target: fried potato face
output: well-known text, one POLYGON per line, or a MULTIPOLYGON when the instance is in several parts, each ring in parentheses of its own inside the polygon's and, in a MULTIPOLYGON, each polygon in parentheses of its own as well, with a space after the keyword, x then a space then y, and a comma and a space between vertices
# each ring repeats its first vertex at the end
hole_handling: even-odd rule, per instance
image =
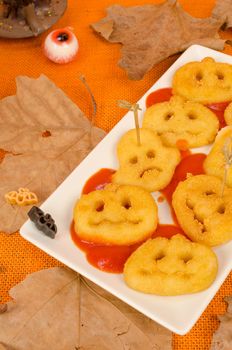
POLYGON ((217 271, 217 258, 213 251, 207 246, 191 242, 182 235, 178 234, 169 239, 161 237, 154 239, 150 239, 141 246, 130 256, 125 265, 124 270, 124 275, 125 281, 129 287, 142 292, 166 296, 171 296, 198 292, 207 288, 215 279, 217 271))
POLYGON ((232 100, 232 65, 224 63, 215 62, 213 58, 208 57, 199 62, 191 62, 184 65, 175 72, 173 79, 173 93, 182 96, 186 99, 195 101, 207 104, 228 101, 232 100))
POLYGON ((178 96, 174 96, 167 102, 158 103, 148 108, 145 113, 143 123, 143 127, 156 131, 164 143, 168 146, 175 146, 179 140, 186 140, 189 147, 198 147, 212 143, 218 130, 219 124, 218 117, 206 107, 198 103, 189 101, 184 101, 184 99, 178 96))
POLYGON ((88 241, 106 244, 119 245, 130 245, 150 237, 156 228, 157 224, 157 207, 155 202, 150 193, 141 188, 134 186, 109 186, 108 189, 95 191, 81 197, 77 202, 74 209, 74 220, 75 230, 80 238, 88 241))
POLYGON ((232 125, 232 103, 230 103, 227 107, 224 112, 224 118, 227 125, 232 125))
POLYGON ((179 183, 173 195, 172 204, 179 223, 182 228, 188 237, 194 241, 211 246, 215 246, 226 242, 232 239, 232 188, 225 187, 223 196, 221 195, 222 189, 222 183, 220 179, 215 176, 205 175, 190 176, 187 180, 179 183))
MULTIPOLYGON (((216 176, 220 178, 221 179, 223 179, 224 175, 225 167, 225 157, 223 152, 223 148, 227 139, 231 137, 232 137, 232 127, 227 127, 223 129, 222 129, 216 138, 215 142, 211 150, 207 156, 204 162, 204 169, 206 173, 207 174, 216 176)), ((227 172, 227 176, 226 181, 227 186, 232 187, 232 167, 230 167, 227 172)))
POLYGON ((175 169, 181 158, 180 153, 178 149, 164 146, 159 136, 151 130, 145 129, 140 129, 141 146, 137 144, 136 131, 137 130, 133 129, 127 132, 120 140, 117 147, 117 154, 120 165, 119 169, 112 177, 114 183, 135 185, 140 186, 149 191, 154 191, 162 189, 170 182, 175 170, 175 169))

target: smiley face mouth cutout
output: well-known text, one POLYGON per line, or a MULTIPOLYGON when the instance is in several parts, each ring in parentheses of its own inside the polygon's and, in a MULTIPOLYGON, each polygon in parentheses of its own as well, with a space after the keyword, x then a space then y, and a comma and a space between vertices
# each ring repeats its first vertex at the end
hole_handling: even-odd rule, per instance
POLYGON ((139 174, 139 178, 143 178, 145 176, 143 175, 150 174, 155 172, 158 173, 156 172, 161 173, 162 171, 162 169, 158 167, 154 167, 156 166, 152 167, 149 167, 145 169, 139 174))
MULTIPOLYGON (((202 234, 206 234, 208 231, 208 230, 205 223, 206 218, 204 218, 197 213, 194 207, 194 205, 191 201, 190 199, 186 199, 186 207, 190 209, 192 213, 194 221, 196 221, 197 222, 202 234)), ((211 215, 218 213, 221 214, 225 214, 226 209, 224 204, 223 203, 218 205, 217 209, 212 212, 211 215)), ((217 195, 215 192, 211 191, 207 191, 204 193, 206 196, 210 196, 217 195)))
POLYGON ((196 221, 197 222, 199 227, 201 231, 201 233, 206 233, 207 231, 206 227, 204 223, 204 219, 203 219, 196 213, 194 209, 194 204, 190 201, 192 200, 186 199, 186 205, 191 211, 192 212, 194 221, 196 221))
MULTIPOLYGON (((99 226, 103 224, 108 224, 106 223, 110 224, 115 225, 115 222, 111 220, 107 219, 104 219, 98 222, 95 222, 91 220, 89 221, 89 225, 94 226, 99 226)), ((136 220, 132 220, 126 219, 128 220, 121 220, 117 221, 117 225, 124 224, 128 224, 137 225, 141 223, 143 221, 140 219, 136 220)))

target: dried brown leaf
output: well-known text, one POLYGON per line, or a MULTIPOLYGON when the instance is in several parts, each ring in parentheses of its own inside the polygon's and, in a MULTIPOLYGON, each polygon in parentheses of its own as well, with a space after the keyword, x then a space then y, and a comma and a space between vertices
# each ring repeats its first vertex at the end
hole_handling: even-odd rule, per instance
POLYGON ((5 345, 0 343, 0 350, 11 350, 9 348, 5 347, 5 345))
POLYGON ((223 20, 223 27, 224 29, 231 28, 232 26, 232 4, 231 0, 217 0, 212 14, 215 18, 219 18, 223 20))
POLYGON ((0 304, 0 314, 1 314, 7 311, 7 304, 0 304))
POLYGON ((8 303, 8 311, 0 316, 0 344, 10 348, 24 350, 45 350, 49 349, 64 350, 70 349, 87 350, 138 350, 142 349, 151 350, 171 350, 171 332, 144 316, 97 286, 81 277, 71 270, 62 268, 53 268, 31 274, 22 282, 12 289, 10 293, 14 300, 8 303))
POLYGON ((226 297, 225 300, 228 304, 227 311, 224 315, 218 316, 220 323, 219 327, 215 333, 214 333, 212 341, 211 350, 231 350, 232 348, 232 296, 228 297, 226 297))
POLYGON ((194 44, 199 44, 216 49, 223 49, 225 41, 219 38, 218 34, 218 30, 224 22, 224 17, 215 16, 203 19, 193 17, 186 13, 176 1, 172 0, 168 0, 161 4, 129 7, 125 7, 118 5, 113 5, 107 9, 107 16, 98 22, 91 25, 94 30, 111 43, 122 43, 122 57, 118 63, 121 68, 125 69, 130 79, 139 80, 157 63, 173 54, 184 51, 185 49, 194 44))
POLYGON ((94 342, 100 345, 96 349, 103 350, 122 350, 126 349, 135 350, 139 350, 143 349, 150 350, 172 350, 171 339, 171 332, 145 316, 131 307, 96 285, 89 281, 84 280, 85 282, 81 289, 82 297, 81 309, 82 313, 81 321, 83 325, 81 332, 82 345, 81 350, 94 349, 89 345, 93 346, 94 342), (91 324, 94 318, 99 326, 97 331, 91 324), (93 309, 95 315, 93 319, 93 309))
POLYGON ((91 122, 85 117, 80 109, 59 89, 46 77, 42 75, 37 79, 25 77, 18 77, 16 81, 17 85, 17 92, 15 96, 6 97, 0 101, 0 128, 5 131, 0 134, 0 148, 8 152, 0 164, 0 220, 1 224, 0 230, 6 232, 16 232, 27 218, 26 214, 31 207, 24 207, 12 206, 5 201, 4 194, 21 187, 28 188, 38 196, 40 203, 44 201, 79 163, 83 160, 90 151, 105 135, 105 131, 92 126, 91 122))
POLYGON ((79 306, 79 278, 77 274, 72 271, 61 268, 52 268, 54 269, 43 270, 28 276, 23 282, 11 289, 10 294, 14 301, 8 302, 8 311, 0 315, 0 342, 8 347, 12 347, 16 349, 25 350, 31 349, 36 350, 41 350, 54 349, 58 350, 75 349, 78 345, 79 331, 78 326, 79 320, 79 316, 77 311, 79 306))

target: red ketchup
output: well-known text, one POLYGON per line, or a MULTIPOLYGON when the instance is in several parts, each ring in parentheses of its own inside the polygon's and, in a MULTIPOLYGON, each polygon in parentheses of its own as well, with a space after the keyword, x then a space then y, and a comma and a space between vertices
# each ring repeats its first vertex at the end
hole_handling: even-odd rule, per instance
POLYGON ((229 104, 231 102, 220 102, 222 103, 217 103, 207 104, 206 106, 214 113, 215 113, 219 121, 219 130, 227 125, 224 118, 224 112, 226 108, 229 104))
MULTIPOLYGON (((155 90, 155 91, 149 94, 146 100, 146 106, 147 108, 157 103, 168 101, 173 96, 171 88, 163 88, 161 89, 155 90)), ((209 108, 217 117, 219 121, 219 129, 220 129, 226 126, 226 123, 224 117, 224 112, 227 106, 229 105, 230 101, 226 101, 228 102, 224 102, 207 104, 205 106, 209 108)))
POLYGON ((172 96, 173 96, 171 88, 163 88, 161 89, 155 90, 155 91, 149 94, 146 100, 146 106, 147 108, 157 103, 168 101, 169 101, 172 96))
MULTIPOLYGON (((185 235, 179 225, 172 206, 172 195, 176 188, 179 182, 185 180, 188 174, 196 175, 204 173, 203 165, 206 155, 201 153, 197 154, 192 154, 187 148, 184 140, 180 140, 180 147, 177 145, 181 152, 182 159, 176 169, 172 179, 168 186, 161 191, 162 195, 158 200, 160 202, 166 199, 172 213, 173 219, 175 224, 169 225, 158 224, 155 232, 151 233, 151 238, 162 237, 169 238, 178 233, 185 235)), ((138 243, 130 246, 127 245, 123 246, 105 245, 97 243, 89 242, 82 240, 75 231, 73 221, 71 227, 71 236, 74 242, 80 249, 86 253, 86 257, 90 264, 103 271, 114 273, 122 273, 124 265, 126 261, 133 251, 137 249, 143 242, 138 243)), ((84 187, 82 193, 86 194, 92 191, 102 189, 111 182, 112 176, 116 170, 103 168, 89 178, 84 187)), ((146 106, 148 107, 156 103, 167 101, 172 97, 172 88, 163 88, 153 92, 147 97, 146 106)), ((229 102, 221 103, 206 105, 218 116, 220 123, 220 127, 225 126, 224 111, 229 102)))
MULTIPOLYGON (((134 250, 138 248, 143 242, 138 243, 130 246, 124 246, 102 245, 98 243, 89 242, 82 240, 74 230, 74 225, 72 222, 71 229, 71 236, 74 242, 80 249, 86 253, 86 257, 90 264, 103 271, 114 273, 122 273, 125 262, 134 250)), ((183 156, 183 159, 177 167, 171 182, 165 189, 161 191, 163 195, 167 200, 173 213, 171 202, 172 193, 173 193, 179 181, 184 180, 189 172, 195 175, 203 173, 203 169, 202 165, 206 155, 200 154, 188 154, 183 156)), ((103 189, 105 185, 111 182, 111 176, 115 171, 111 169, 100 169, 97 173, 90 177, 90 178, 86 183, 82 192, 86 194, 97 189, 103 189)), ((178 233, 185 234, 179 226, 176 219, 174 219, 175 225, 166 225, 158 224, 156 231, 152 233, 151 237, 154 238, 160 236, 168 238, 178 233)), ((174 213, 173 217, 175 218, 174 213)))

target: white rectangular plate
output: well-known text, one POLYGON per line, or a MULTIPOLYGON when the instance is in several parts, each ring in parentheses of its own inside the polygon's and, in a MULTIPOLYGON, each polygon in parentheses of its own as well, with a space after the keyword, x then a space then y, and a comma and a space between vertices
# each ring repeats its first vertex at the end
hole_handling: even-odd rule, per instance
MULTIPOLYGON (((42 210, 51 214, 55 220, 58 228, 58 233, 54 241, 39 232, 31 221, 27 221, 22 227, 20 232, 23 237, 44 251, 105 289, 144 314, 174 332, 182 335, 187 333, 195 323, 214 296, 229 273, 232 267, 231 253, 232 249, 232 242, 220 246, 214 249, 219 261, 219 270, 216 279, 209 289, 199 293, 172 297, 167 297, 144 294, 131 289, 124 283, 122 274, 112 274, 103 272, 91 266, 87 261, 84 253, 75 246, 70 237, 70 224, 72 220, 73 207, 76 201, 80 196, 83 187, 87 179, 101 168, 117 168, 116 145, 122 135, 128 130, 134 127, 133 117, 129 111, 124 117, 57 189, 41 206, 42 210)), ((153 91, 160 88, 171 86, 172 76, 179 67, 190 61, 197 61, 207 56, 213 57, 216 61, 232 63, 232 57, 198 45, 194 45, 184 52, 180 57, 138 102, 144 113, 146 97, 153 91)), ((159 218, 161 223, 173 223, 166 202, 159 204, 159 218)), ((206 153, 209 148, 205 147, 193 151, 206 153)))

